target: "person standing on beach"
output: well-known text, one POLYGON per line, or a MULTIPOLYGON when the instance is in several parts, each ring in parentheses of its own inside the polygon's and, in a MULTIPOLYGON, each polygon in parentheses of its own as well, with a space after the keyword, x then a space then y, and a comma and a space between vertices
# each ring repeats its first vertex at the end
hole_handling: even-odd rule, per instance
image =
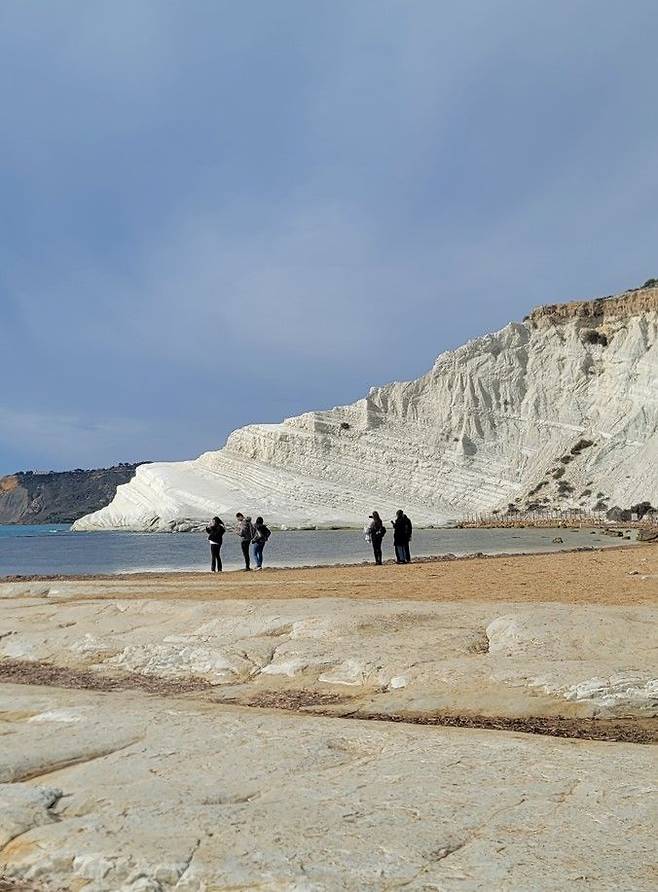
POLYGON ((240 511, 236 515, 237 524, 235 530, 240 539, 241 550, 245 561, 245 571, 251 570, 250 563, 250 553, 249 555, 250 546, 254 533, 254 528, 250 517, 246 517, 240 511))
POLYGON ((271 532, 264 522, 263 518, 259 516, 256 519, 254 527, 254 533, 251 541, 252 545, 253 555, 256 566, 255 570, 262 570, 263 556, 263 549, 271 534, 271 532))
POLYGON ((395 519, 392 523, 394 530, 394 544, 396 560, 397 564, 407 563, 411 563, 410 550, 410 542, 412 534, 412 525, 410 520, 404 513, 401 508, 397 510, 395 519))
POLYGON ((382 542, 383 538, 386 533, 386 529, 377 511, 372 511, 374 512, 370 515, 371 521, 367 529, 367 534, 372 545, 376 565, 382 565, 382 542))
POLYGON ((224 534, 226 530, 222 520, 218 517, 214 517, 210 525, 206 529, 210 545, 211 557, 211 572, 222 572, 222 565, 220 553, 224 534))
POLYGON ((410 544, 412 536, 413 531, 412 522, 405 513, 402 514, 405 524, 406 533, 405 546, 405 562, 410 564, 411 560, 410 549, 410 544))

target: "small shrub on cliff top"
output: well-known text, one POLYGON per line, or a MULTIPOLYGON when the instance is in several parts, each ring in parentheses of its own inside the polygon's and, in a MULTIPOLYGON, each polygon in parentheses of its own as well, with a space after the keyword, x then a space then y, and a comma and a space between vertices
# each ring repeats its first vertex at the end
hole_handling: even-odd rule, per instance
POLYGON ((642 286, 643 288, 656 287, 658 287, 658 278, 649 278, 642 286))

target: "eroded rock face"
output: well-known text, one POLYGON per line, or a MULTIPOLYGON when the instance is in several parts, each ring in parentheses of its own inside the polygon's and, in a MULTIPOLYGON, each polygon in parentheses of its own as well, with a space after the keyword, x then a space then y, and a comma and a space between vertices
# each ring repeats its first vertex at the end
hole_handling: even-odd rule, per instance
POLYGON ((380 890, 388 888, 481 890, 502 889, 558 890, 588 885, 599 890, 654 891, 656 876, 650 864, 655 848, 657 758, 655 747, 620 744, 595 744, 492 732, 428 728, 245 711, 202 703, 128 693, 105 694, 0 685, 0 719, 4 773, 20 777, 28 751, 40 754, 30 764, 32 781, 0 785, 0 819, 14 837, 0 850, 0 864, 7 878, 36 883, 42 889, 83 889, 96 892, 233 889, 380 890), (56 713, 83 717, 76 725, 56 719, 56 713), (114 741, 114 748, 98 753, 98 740, 114 741))
POLYGON ((237 509, 266 514, 271 522, 291 525, 361 523, 374 507, 390 513, 402 504, 418 523, 438 523, 470 512, 497 509, 510 503, 592 508, 658 500, 658 400, 655 383, 658 373, 658 288, 645 288, 617 299, 549 307, 533 312, 524 323, 514 323, 438 357, 431 371, 417 380, 373 388, 364 400, 325 412, 311 412, 278 424, 248 426, 231 434, 223 450, 208 452, 195 461, 144 465, 107 507, 76 522, 75 529, 123 528, 143 530, 191 528, 217 513, 231 516, 237 509))
POLYGON ((336 695, 341 709, 375 713, 429 713, 436 711, 493 715, 658 716, 658 677, 655 658, 655 632, 658 609, 649 606, 623 607, 574 606, 559 604, 373 602, 344 599, 198 602, 131 600, 50 603, 14 598, 0 602, 0 659, 40 663, 107 676, 137 675, 181 684, 194 680, 213 687, 219 699, 247 703, 265 693, 295 691, 309 696, 336 695))

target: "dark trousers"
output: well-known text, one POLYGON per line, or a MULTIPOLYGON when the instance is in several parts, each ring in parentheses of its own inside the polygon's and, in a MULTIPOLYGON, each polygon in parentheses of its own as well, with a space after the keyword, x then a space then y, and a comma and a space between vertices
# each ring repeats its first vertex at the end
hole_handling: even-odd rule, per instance
POLYGON ((243 539, 241 541, 241 548, 245 563, 245 569, 248 570, 250 569, 250 545, 249 540, 243 539))
POLYGON ((403 544, 400 545, 396 544, 395 549, 396 563, 406 563, 406 550, 407 546, 403 544))
POLYGON ((221 545, 216 543, 210 543, 211 559, 211 572, 222 572, 222 564, 220 554, 221 545))
POLYGON ((410 547, 410 543, 408 542, 404 544, 405 562, 407 563, 411 562, 410 547))
POLYGON ((372 537, 372 544, 375 560, 376 565, 382 565, 382 539, 372 537))

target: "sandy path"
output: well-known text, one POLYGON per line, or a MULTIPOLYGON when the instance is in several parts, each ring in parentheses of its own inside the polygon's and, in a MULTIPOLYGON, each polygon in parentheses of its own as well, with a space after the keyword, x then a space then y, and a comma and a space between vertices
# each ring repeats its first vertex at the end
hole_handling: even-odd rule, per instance
POLYGON ((287 569, 267 569, 259 573, 238 571, 213 575, 205 573, 133 574, 120 576, 58 577, 61 596, 74 598, 139 598, 195 600, 321 598, 387 599, 439 601, 479 601, 550 602, 615 605, 658 603, 658 548, 654 545, 639 546, 595 551, 428 561, 405 566, 387 565, 376 567, 372 565, 287 569))

